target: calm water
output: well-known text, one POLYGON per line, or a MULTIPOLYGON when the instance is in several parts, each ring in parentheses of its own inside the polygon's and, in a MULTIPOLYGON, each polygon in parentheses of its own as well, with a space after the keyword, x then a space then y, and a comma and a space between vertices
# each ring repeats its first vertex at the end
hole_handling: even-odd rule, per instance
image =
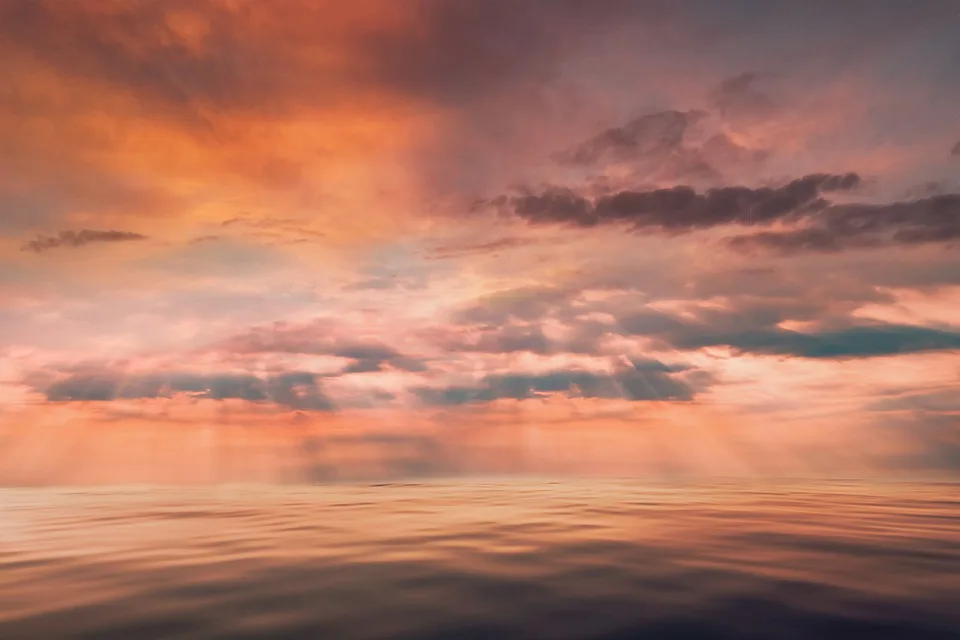
POLYGON ((497 638, 960 638, 960 485, 907 483, 717 483, 697 485, 649 485, 637 481, 506 481, 285 488, 241 487, 200 489, 0 490, 0 638, 350 638, 497 638))

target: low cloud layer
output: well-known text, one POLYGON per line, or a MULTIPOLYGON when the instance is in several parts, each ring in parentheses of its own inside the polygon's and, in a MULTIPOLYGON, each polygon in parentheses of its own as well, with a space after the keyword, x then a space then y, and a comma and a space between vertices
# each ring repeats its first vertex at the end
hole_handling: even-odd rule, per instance
POLYGON ((861 183, 858 174, 850 173, 841 175, 819 174, 809 175, 775 188, 723 187, 699 193, 692 188, 684 186, 646 191, 623 191, 591 200, 568 189, 554 189, 541 193, 513 197, 510 202, 516 215, 534 224, 562 223, 585 227, 607 224, 625 224, 636 230, 655 230, 679 233, 725 225, 767 225, 777 221, 803 217, 827 206, 822 194, 854 189, 861 183))
POLYGON ((890 245, 916 245, 934 243, 951 243, 960 239, 960 194, 947 194, 909 202, 900 202, 882 205, 837 205, 826 208, 808 217, 803 227, 785 231, 767 231, 734 237, 729 244, 737 250, 766 249, 782 253, 839 251, 847 249, 880 247, 890 245))
POLYGON ((304 372, 291 372, 265 377, 248 374, 197 374, 176 372, 139 374, 106 370, 99 372, 79 372, 38 387, 49 402, 108 402, 120 400, 171 398, 182 395, 194 399, 223 400, 238 399, 256 403, 271 402, 286 408, 305 411, 331 411, 335 407, 320 388, 317 375, 304 372))
POLYGON ((415 389, 415 393, 428 405, 460 405, 489 402, 502 399, 524 400, 554 394, 559 394, 570 397, 616 399, 625 399, 632 402, 689 401, 693 399, 696 390, 684 381, 671 377, 672 368, 657 361, 644 361, 635 363, 613 374, 600 374, 586 371, 570 370, 559 370, 537 375, 503 374, 485 376, 478 385, 461 385, 436 388, 426 387, 415 389))
POLYGON ((478 301, 461 311, 456 318, 472 328, 473 341, 447 337, 444 345, 466 351, 495 352, 527 351, 542 354, 571 353, 604 354, 603 339, 618 336, 634 336, 652 340, 651 348, 670 351, 687 351, 724 346, 738 353, 829 360, 880 357, 899 354, 960 350, 960 323, 957 328, 937 328, 862 319, 855 315, 856 310, 867 303, 886 301, 882 295, 865 291, 862 301, 844 301, 842 293, 835 293, 839 300, 794 299, 774 290, 763 296, 758 286, 756 292, 730 296, 722 306, 692 302, 682 309, 668 310, 643 305, 636 294, 623 293, 624 304, 602 299, 591 304, 584 301, 576 289, 566 292, 529 290, 478 301), (544 329, 546 322, 563 322, 568 326, 562 338, 548 337, 544 329), (607 317, 603 322, 583 316, 589 311, 607 317), (809 329, 784 328, 792 322, 812 325, 809 329))
POLYGON ((686 349, 713 346, 728 346, 739 352, 790 356, 804 358, 838 359, 881 356, 929 351, 960 350, 960 332, 951 332, 920 327, 889 324, 885 325, 851 327, 834 331, 806 332, 772 329, 764 331, 722 332, 712 332, 705 326, 703 333, 679 330, 668 337, 674 347, 686 349))
POLYGON ((855 190, 862 181, 856 173, 840 175, 817 174, 804 177, 777 188, 723 187, 699 193, 687 186, 647 191, 624 191, 592 200, 569 189, 553 188, 541 193, 517 196, 508 200, 514 214, 532 224, 560 224, 587 227, 609 224, 626 225, 634 232, 659 232, 675 234, 724 226, 760 226, 789 225, 795 228, 783 230, 765 230, 733 237, 728 243, 734 250, 766 249, 781 253, 838 251, 847 249, 954 242, 960 235, 960 194, 943 194, 917 200, 877 204, 836 203, 827 199, 828 194, 855 190))

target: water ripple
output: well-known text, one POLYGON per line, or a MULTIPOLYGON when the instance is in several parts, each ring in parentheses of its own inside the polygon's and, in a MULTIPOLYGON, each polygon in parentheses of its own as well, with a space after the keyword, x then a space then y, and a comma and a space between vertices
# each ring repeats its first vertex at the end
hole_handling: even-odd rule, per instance
POLYGON ((681 486, 593 480, 570 482, 449 482, 313 487, 0 491, 0 638, 25 638, 419 638, 557 638, 960 638, 960 503, 956 484, 843 483, 760 485, 730 482, 681 486))

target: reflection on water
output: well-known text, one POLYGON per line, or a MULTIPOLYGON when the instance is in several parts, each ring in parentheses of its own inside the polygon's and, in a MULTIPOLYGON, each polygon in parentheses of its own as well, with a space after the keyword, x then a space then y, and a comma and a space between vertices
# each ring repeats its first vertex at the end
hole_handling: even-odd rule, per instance
POLYGON ((0 491, 0 638, 460 638, 960 638, 960 486, 943 483, 720 483, 693 485, 653 485, 636 482, 515 480, 357 486, 91 490, 41 489, 0 491))

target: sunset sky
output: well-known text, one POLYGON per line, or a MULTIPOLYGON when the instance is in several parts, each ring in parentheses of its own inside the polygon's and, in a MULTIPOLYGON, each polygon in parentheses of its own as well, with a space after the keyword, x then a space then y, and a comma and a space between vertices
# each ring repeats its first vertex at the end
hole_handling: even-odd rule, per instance
POLYGON ((907 477, 960 471, 960 3, 956 0, 636 0, 0 0, 0 483, 291 481, 460 474, 771 475, 839 474, 907 477))

